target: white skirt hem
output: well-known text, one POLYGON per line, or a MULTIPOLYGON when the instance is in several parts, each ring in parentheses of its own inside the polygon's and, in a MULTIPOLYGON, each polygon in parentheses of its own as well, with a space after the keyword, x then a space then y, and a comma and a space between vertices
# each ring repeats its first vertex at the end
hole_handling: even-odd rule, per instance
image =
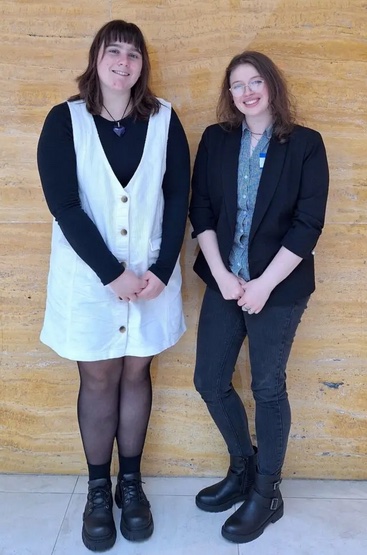
POLYGON ((154 346, 144 348, 140 348, 139 353, 127 351, 122 353, 120 348, 115 350, 111 349, 103 352, 99 351, 94 353, 88 352, 71 352, 67 349, 53 345, 53 342, 49 340, 41 334, 40 341, 45 345, 50 348, 61 357, 72 361, 91 362, 102 360, 106 360, 128 356, 134 356, 138 357, 153 356, 161 353, 176 344, 182 337, 186 330, 186 326, 184 326, 174 337, 171 341, 165 343, 160 346, 154 346))

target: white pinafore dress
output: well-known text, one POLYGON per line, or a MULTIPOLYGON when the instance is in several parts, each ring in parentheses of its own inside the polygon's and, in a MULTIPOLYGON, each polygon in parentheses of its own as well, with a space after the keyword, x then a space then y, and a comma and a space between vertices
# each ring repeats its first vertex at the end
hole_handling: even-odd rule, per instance
MULTIPOLYGON (((161 352, 177 342, 186 329, 182 310, 180 265, 178 260, 168 284, 156 300, 129 302, 119 300, 108 286, 104 286, 96 274, 76 253, 69 244, 56 221, 53 222, 51 253, 44 324, 41 333, 41 341, 61 356, 71 360, 84 361, 103 360, 125 356, 150 356, 161 352)), ((95 223, 107 246, 119 261, 138 275, 142 275, 158 257, 161 242, 164 202, 162 182, 166 166, 166 153, 171 111, 170 104, 159 98, 161 105, 159 113, 149 118, 146 140, 140 164, 127 186, 123 188, 112 170, 102 147, 93 118, 88 112, 83 101, 69 102, 76 155, 79 192, 82 208, 95 223)), ((128 140, 127 134, 122 140, 128 140)))

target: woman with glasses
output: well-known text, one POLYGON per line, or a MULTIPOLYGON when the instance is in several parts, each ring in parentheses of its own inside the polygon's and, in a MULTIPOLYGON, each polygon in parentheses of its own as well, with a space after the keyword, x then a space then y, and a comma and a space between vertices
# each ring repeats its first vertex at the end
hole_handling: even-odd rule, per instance
POLYGON ((83 517, 82 539, 91 551, 103 551, 112 547, 116 539, 110 473, 112 452, 115 439, 118 447, 119 471, 115 500, 121 511, 120 531, 130 541, 144 540, 153 533, 153 520, 149 503, 142 488, 140 466, 152 402, 150 367, 153 356, 175 344, 185 330, 181 298, 181 273, 178 259, 184 235, 187 216, 190 173, 189 150, 184 130, 170 103, 155 97, 149 87, 150 64, 146 44, 141 31, 135 24, 115 19, 103 26, 96 35, 90 48, 88 67, 78 79, 79 93, 51 110, 45 121, 38 145, 38 165, 45 197, 54 219, 46 311, 41 340, 61 356, 77 362, 80 378, 78 402, 78 418, 89 474, 88 498, 83 517))
POLYGON ((286 387, 286 365, 299 322, 315 286, 314 271, 314 249, 323 227, 328 189, 328 166, 323 140, 318 132, 296 124, 286 83, 279 69, 266 55, 254 51, 245 51, 232 59, 225 72, 217 110, 219 124, 212 125, 205 130, 198 149, 192 181, 192 196, 189 214, 200 248, 194 269, 206 284, 199 322, 194 383, 226 443, 230 457, 228 473, 224 480, 200 491, 196 497, 196 504, 202 510, 212 512, 224 511, 240 501, 245 502, 222 526, 222 535, 233 542, 244 543, 256 539, 270 522, 275 522, 283 516, 283 501, 279 488, 291 422, 291 416, 286 387), (244 405, 232 385, 232 378, 239 352, 247 336, 255 411, 257 447, 253 446, 244 405))

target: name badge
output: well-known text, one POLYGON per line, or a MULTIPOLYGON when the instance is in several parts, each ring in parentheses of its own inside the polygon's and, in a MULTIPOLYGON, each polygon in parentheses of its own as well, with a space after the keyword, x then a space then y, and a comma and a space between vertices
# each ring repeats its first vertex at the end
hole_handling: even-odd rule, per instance
POLYGON ((266 157, 266 153, 260 153, 259 156, 259 166, 261 170, 264 166, 266 157))

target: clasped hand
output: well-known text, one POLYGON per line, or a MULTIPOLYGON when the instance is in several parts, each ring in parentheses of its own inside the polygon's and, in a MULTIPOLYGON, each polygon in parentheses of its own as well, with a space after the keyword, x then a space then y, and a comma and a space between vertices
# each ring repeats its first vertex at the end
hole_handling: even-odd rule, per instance
POLYGON ((120 299, 125 301, 150 300, 155 298, 163 291, 165 284, 154 274, 149 271, 145 272, 140 278, 133 271, 126 269, 119 277, 109 284, 111 288, 120 299))
POLYGON ((261 278, 254 279, 247 282, 241 280, 243 289, 243 293, 237 304, 243 308, 241 309, 251 314, 259 314, 265 305, 271 293, 272 289, 261 278))
POLYGON ((254 279, 247 282, 228 271, 225 271, 217 281, 218 286, 224 299, 229 300, 237 300, 237 303, 242 309, 250 314, 257 314, 262 310, 268 299, 272 289, 260 278, 254 279))

